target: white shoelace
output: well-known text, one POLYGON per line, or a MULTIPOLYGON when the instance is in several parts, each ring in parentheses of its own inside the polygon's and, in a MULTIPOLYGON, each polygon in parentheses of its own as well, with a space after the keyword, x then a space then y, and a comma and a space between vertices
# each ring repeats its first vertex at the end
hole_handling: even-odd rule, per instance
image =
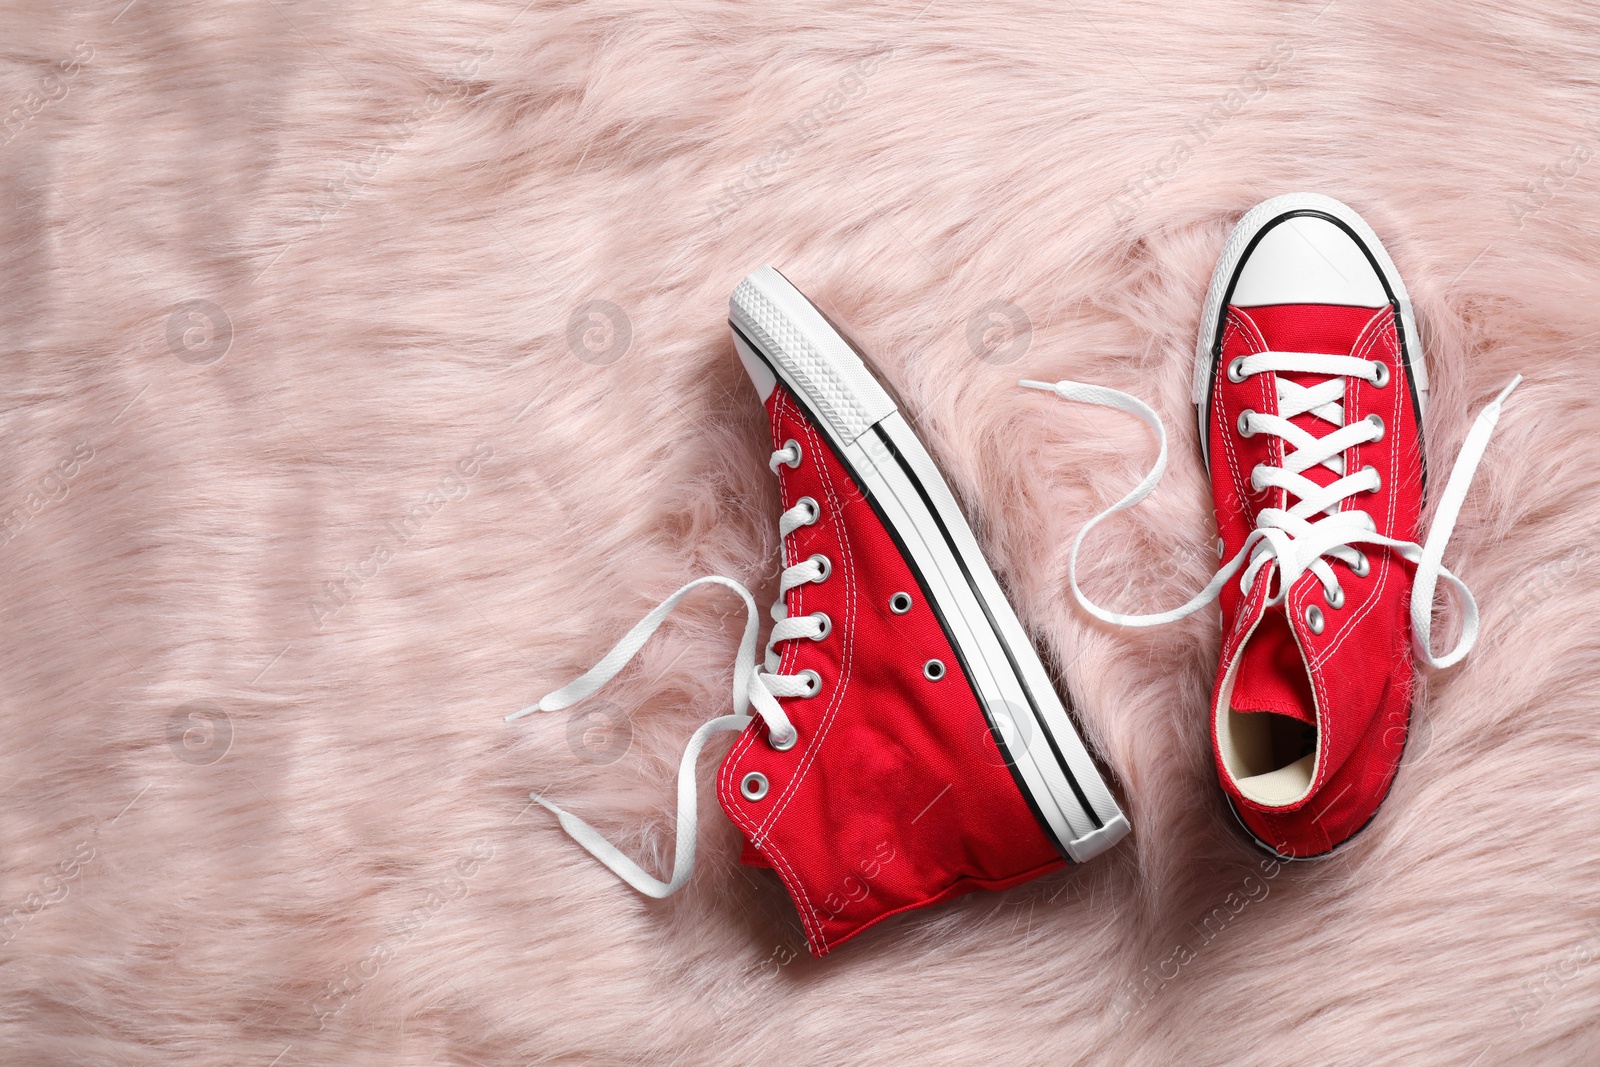
MULTIPOLYGON (((765 666, 755 663, 759 620, 754 597, 742 583, 722 576, 701 577, 682 586, 641 620, 592 669, 528 707, 505 717, 509 723, 532 713, 563 710, 595 693, 626 666, 688 593, 711 583, 737 592, 746 608, 746 623, 734 666, 733 713, 708 720, 692 736, 681 759, 678 777, 675 857, 670 881, 662 881, 642 869, 589 824, 534 793, 532 799, 556 815, 565 832, 635 890, 659 900, 685 885, 694 867, 698 809, 695 766, 706 741, 715 733, 744 730, 752 720, 750 706, 769 728, 771 744, 781 749, 791 747, 798 735, 776 697, 812 697, 820 687, 820 679, 812 672, 788 675, 774 673, 781 657, 776 646, 786 641, 824 636, 832 623, 821 613, 789 619, 785 605, 786 594, 797 585, 826 580, 832 565, 824 556, 815 555, 782 570, 778 596, 770 611, 775 623, 766 649, 765 666)), ((813 498, 804 497, 779 517, 780 539, 786 539, 795 529, 817 522, 821 511, 813 498)), ((792 440, 773 454, 769 463, 775 474, 779 463, 797 467, 801 457, 800 446, 792 440)))
POLYGON ((1469 588, 1442 565, 1442 554, 1507 397, 1522 379, 1519 374, 1481 411, 1463 443, 1424 545, 1380 535, 1370 514, 1347 503, 1353 495, 1382 487, 1378 470, 1369 466, 1352 473, 1344 469, 1343 451, 1356 444, 1378 441, 1386 430, 1376 416, 1346 425, 1343 406, 1349 377, 1382 385, 1389 373, 1381 364, 1349 356, 1267 351, 1236 359, 1227 368, 1231 380, 1241 381, 1257 373, 1284 372, 1325 376, 1327 380, 1308 386, 1278 377, 1278 415, 1246 411, 1236 428, 1242 435, 1269 434, 1284 441, 1283 465, 1258 464, 1250 478, 1255 489, 1282 488, 1294 502, 1291 507, 1262 509, 1252 532, 1234 556, 1222 564, 1210 583, 1183 606, 1151 614, 1124 614, 1105 609, 1084 596, 1077 579, 1078 552, 1087 535, 1103 520, 1142 501, 1161 480, 1167 461, 1166 433, 1157 413, 1139 399, 1118 390, 1069 381, 1052 384, 1024 379, 1019 385, 1053 392, 1064 399, 1116 409, 1137 416, 1155 433, 1160 447, 1155 465, 1129 494, 1088 522, 1077 534, 1069 559, 1069 578, 1076 600, 1095 617, 1123 627, 1149 627, 1181 619, 1216 600, 1224 584, 1244 566, 1239 588, 1248 595, 1262 569, 1276 564, 1280 582, 1267 604, 1281 604, 1300 576, 1309 571, 1317 576, 1330 606, 1341 606, 1345 597, 1332 563, 1339 562, 1359 576, 1368 573, 1370 563, 1356 545, 1385 546, 1416 565, 1410 611, 1417 656, 1438 669, 1454 665, 1469 652, 1478 634, 1478 609, 1469 588), (1431 649, 1432 605, 1439 578, 1445 579, 1458 592, 1464 616, 1457 646, 1439 657, 1431 649), (1337 427, 1319 438, 1290 421, 1308 412, 1337 427), (1304 472, 1320 464, 1340 476, 1326 488, 1306 476, 1304 472))

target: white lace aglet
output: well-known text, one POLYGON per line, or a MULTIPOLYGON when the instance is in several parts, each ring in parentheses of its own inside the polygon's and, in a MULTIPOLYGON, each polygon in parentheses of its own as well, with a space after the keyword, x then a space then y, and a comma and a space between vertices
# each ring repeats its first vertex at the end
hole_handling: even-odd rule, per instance
POLYGON ((1055 384, 1035 380, 1023 379, 1017 383, 1021 387, 1046 391, 1054 392, 1058 391, 1055 384))
POLYGON ((1498 410, 1499 406, 1506 400, 1511 393, 1523 380, 1523 376, 1519 372, 1511 381, 1498 395, 1492 405, 1498 410))
POLYGON ((533 713, 553 710, 544 704, 550 699, 548 695, 536 703, 504 717, 505 722, 514 722, 533 713))

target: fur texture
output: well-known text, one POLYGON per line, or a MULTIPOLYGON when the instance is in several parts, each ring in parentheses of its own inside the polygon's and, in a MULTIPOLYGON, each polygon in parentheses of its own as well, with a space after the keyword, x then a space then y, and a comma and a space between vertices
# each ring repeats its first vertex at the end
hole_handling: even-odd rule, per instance
POLYGON ((1600 307, 1596 12, 1581 3, 1106 3, 551 3, 10 3, 1 14, 0 502, 3 506, 0 665, 0 1060, 20 1064, 962 1063, 1594 1063, 1600 1056, 1600 776, 1596 433, 1600 307), (663 869, 678 752, 695 725, 726 708, 740 617, 728 596, 694 600, 596 702, 510 727, 500 717, 574 676, 663 595, 695 574, 726 573, 774 595, 776 524, 759 409, 731 351, 724 302, 741 275, 769 261, 849 318, 908 401, 1128 801, 1136 836, 1089 867, 894 920, 821 962, 805 957, 796 918, 774 877, 738 866, 735 834, 704 792, 700 866, 690 887, 662 904, 638 898, 571 843, 527 795, 545 791, 663 869), (1212 261, 1237 214, 1269 194, 1326 191, 1363 211, 1395 256, 1426 325, 1433 469, 1447 469, 1476 407, 1523 371, 1446 559, 1479 594, 1485 635, 1466 664, 1423 681, 1411 750, 1386 809, 1347 852, 1313 866, 1264 869, 1221 808, 1204 732, 1219 626, 1210 611, 1157 633, 1109 632, 1076 610, 1065 588, 1065 548, 1083 520, 1134 484, 1153 447, 1137 422, 1015 389, 1017 377, 1072 377, 1133 390, 1159 408, 1174 436, 1172 471, 1158 494, 1091 547, 1087 581, 1101 601, 1144 610, 1179 601, 1213 568, 1208 498, 1187 397, 1193 337, 1212 261))

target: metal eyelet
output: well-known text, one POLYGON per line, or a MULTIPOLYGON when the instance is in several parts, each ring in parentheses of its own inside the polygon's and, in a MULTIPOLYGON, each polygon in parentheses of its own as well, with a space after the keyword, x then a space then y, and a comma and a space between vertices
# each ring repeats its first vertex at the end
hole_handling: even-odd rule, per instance
POLYGON ((1374 443, 1383 439, 1385 431, 1385 427, 1384 420, 1378 415, 1374 413, 1367 416, 1365 421, 1377 428, 1377 436, 1371 440, 1374 443))
POLYGON ((1259 464, 1251 470, 1250 483, 1253 490, 1259 493, 1265 491, 1266 487, 1259 481, 1259 476, 1263 468, 1259 464))
POLYGON ((803 506, 809 511, 810 517, 805 521, 804 525, 810 525, 816 523, 820 517, 821 513, 820 506, 815 499, 809 496, 803 496, 796 501, 796 506, 803 506))
POLYGON ((1219 560, 1225 557, 1225 540, 1220 536, 1216 538, 1216 549, 1219 560))
POLYGON ((822 683, 821 676, 814 670, 808 669, 799 673, 798 677, 805 679, 807 682, 807 691, 802 695, 806 697, 813 697, 820 691, 822 683))
POLYGON ((1253 436, 1254 432, 1249 426, 1249 417, 1255 413, 1248 408, 1241 412, 1237 422, 1237 431, 1240 436, 1248 438, 1253 436))
POLYGON ((1242 366, 1245 357, 1240 356, 1230 361, 1226 370, 1226 374, 1230 382, 1237 384, 1242 383, 1246 377, 1242 371, 1242 366))
POLYGON ((773 733, 769 732, 768 737, 768 744, 771 749, 781 752, 788 751, 794 747, 798 739, 798 731, 791 726, 789 734, 784 739, 773 733))
POLYGON ((1335 610, 1341 609, 1345 603, 1345 595, 1342 587, 1336 587, 1331 595, 1324 589, 1324 599, 1329 608, 1335 610))
POLYGON ((910 611, 913 603, 910 594, 903 592, 897 592, 890 597, 889 605, 891 612, 898 615, 904 615, 910 611))
POLYGON ((784 447, 785 451, 792 448, 794 455, 793 460, 785 460, 784 464, 791 469, 798 468, 803 460, 803 450, 801 445, 795 440, 791 438, 786 441, 784 447))
POLYGON ((820 632, 812 636, 811 640, 820 641, 827 637, 831 631, 832 626, 831 619, 826 613, 821 611, 812 613, 811 618, 818 620, 821 624, 821 628, 820 632))
POLYGON ((1356 562, 1350 565, 1351 571, 1358 577, 1365 578, 1369 574, 1371 569, 1369 558, 1364 554, 1359 554, 1356 562))
POLYGON ((1309 605, 1305 611, 1305 620, 1312 634, 1319 635, 1324 631, 1325 619, 1322 610, 1315 605, 1309 605))
POLYGON ((820 574, 812 581, 819 583, 826 581, 831 576, 831 560, 825 555, 818 553, 809 557, 807 561, 817 564, 820 569, 820 574))
POLYGON ((1362 473, 1370 471, 1376 480, 1376 484, 1368 491, 1375 493, 1381 491, 1382 485, 1381 475, 1375 467, 1369 464, 1363 467, 1362 473))
POLYGON ((767 778, 759 772, 750 772, 743 777, 740 786, 741 795, 747 800, 753 802, 763 800, 768 793, 769 785, 767 778))
POLYGON ((1375 377, 1372 383, 1376 388, 1382 389, 1387 385, 1390 379, 1390 371, 1386 363, 1380 360, 1373 360, 1372 362, 1374 367, 1375 377))
POLYGON ((945 677, 946 673, 946 669, 941 660, 936 658, 927 660, 924 666, 923 671, 925 678, 931 681, 938 681, 945 677))

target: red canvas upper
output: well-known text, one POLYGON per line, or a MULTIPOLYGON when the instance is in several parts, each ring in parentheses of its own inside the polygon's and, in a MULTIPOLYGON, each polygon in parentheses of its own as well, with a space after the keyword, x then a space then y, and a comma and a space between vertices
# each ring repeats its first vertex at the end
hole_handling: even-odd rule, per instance
MULTIPOLYGON (((1258 576, 1247 597, 1232 581, 1221 592, 1224 637, 1213 705, 1213 736, 1230 665, 1236 670, 1231 706, 1240 713, 1270 711, 1315 723, 1322 743, 1311 791, 1302 801, 1274 808, 1244 798, 1217 754, 1219 777, 1245 825, 1262 841, 1284 855, 1309 856, 1326 852, 1366 825, 1386 793, 1402 753, 1410 711, 1413 677, 1410 624, 1411 567, 1388 549, 1367 545, 1371 571, 1363 578, 1341 564, 1336 571, 1346 599, 1339 609, 1328 607, 1321 584, 1310 571, 1301 575, 1283 606, 1263 608, 1277 577, 1270 566, 1258 576), (1314 603, 1326 619, 1322 634, 1312 633, 1304 613, 1314 603)), ((1369 511, 1380 533, 1405 541, 1417 540, 1422 502, 1422 443, 1410 381, 1403 362, 1393 309, 1312 305, 1228 308, 1221 353, 1215 364, 1208 432, 1211 479, 1223 556, 1230 559, 1253 530, 1260 508, 1287 506, 1283 489, 1254 490, 1249 479, 1255 464, 1283 462, 1283 440, 1268 433, 1245 437, 1236 428, 1242 410, 1277 413, 1276 374, 1260 372, 1234 384, 1224 370, 1233 358, 1269 350, 1337 354, 1384 361, 1391 373, 1383 388, 1359 379, 1346 379, 1345 423, 1377 413, 1385 424, 1384 438, 1346 451, 1346 471, 1375 466, 1383 482, 1378 492, 1358 494, 1344 504, 1369 511)), ((1318 437, 1335 428, 1310 414, 1293 421, 1318 437)), ((1318 466, 1305 473, 1320 485, 1332 484, 1334 473, 1318 466)), ((1315 384, 1316 376, 1295 375, 1301 385, 1315 384)))
POLYGON ((815 670, 823 682, 818 695, 779 700, 799 734, 794 748, 778 752, 767 743, 767 729, 758 719, 742 734, 722 763, 717 792, 725 812, 746 836, 745 861, 775 869, 795 901, 813 954, 820 955, 891 914, 932 904, 975 889, 1004 889, 1062 865, 1010 775, 960 663, 900 550, 844 466, 781 383, 767 401, 774 450, 793 438, 804 451, 799 467, 777 466, 784 509, 808 495, 820 504, 820 520, 785 537, 786 565, 820 552, 833 563, 828 579, 791 588, 785 604, 790 617, 826 611, 833 629, 820 640, 797 639, 783 644, 780 675, 815 670), (754 802, 742 795, 739 783, 754 770, 770 782, 766 797, 754 802), (889 611, 895 592, 910 592, 914 606, 903 616, 889 611), (938 682, 924 677, 923 664, 936 657, 948 671, 938 682))

